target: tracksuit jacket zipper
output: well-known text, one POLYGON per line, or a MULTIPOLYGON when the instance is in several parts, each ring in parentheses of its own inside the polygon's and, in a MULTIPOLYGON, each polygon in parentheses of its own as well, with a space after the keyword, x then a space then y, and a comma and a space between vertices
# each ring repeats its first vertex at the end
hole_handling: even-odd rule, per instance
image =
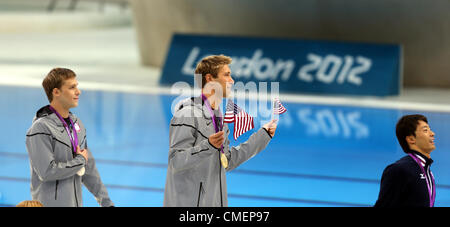
POLYGON ((55 193, 55 200, 57 200, 57 193, 59 181, 60 180, 56 180, 55 193))
POLYGON ((197 206, 198 208, 200 204, 201 192, 203 189, 202 183, 204 182, 200 182, 199 192, 198 195, 198 199, 197 206))

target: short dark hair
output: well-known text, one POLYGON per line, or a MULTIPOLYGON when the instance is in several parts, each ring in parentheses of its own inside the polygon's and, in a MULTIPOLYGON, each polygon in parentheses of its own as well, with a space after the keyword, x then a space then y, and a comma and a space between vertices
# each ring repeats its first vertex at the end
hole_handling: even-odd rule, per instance
POLYGON ((419 123, 420 120, 425 122, 428 123, 427 118, 424 116, 419 114, 416 114, 412 115, 406 115, 400 118, 396 126, 396 135, 400 145, 405 153, 410 153, 410 149, 408 144, 406 140, 406 137, 411 135, 416 136, 415 132, 419 123))
POLYGON ((70 79, 76 77, 76 75, 72 70, 64 68, 53 68, 48 74, 45 78, 42 83, 42 85, 48 98, 49 102, 52 102, 53 98, 53 94, 52 93, 54 88, 56 88, 60 89, 63 84, 65 80, 70 79))

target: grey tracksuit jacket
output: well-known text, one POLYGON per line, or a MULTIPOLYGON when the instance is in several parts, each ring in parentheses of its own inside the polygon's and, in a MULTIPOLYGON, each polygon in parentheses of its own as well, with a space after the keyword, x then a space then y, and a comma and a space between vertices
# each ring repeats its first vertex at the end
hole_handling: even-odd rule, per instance
POLYGON ((225 133, 224 150, 228 160, 228 168, 224 169, 221 164, 220 159, 220 150, 211 145, 208 139, 215 131, 210 112, 203 103, 202 97, 197 97, 181 101, 175 108, 175 112, 170 124, 170 144, 167 174, 164 197, 164 206, 206 206, 213 207, 228 206, 225 171, 230 171, 257 154, 265 148, 271 139, 270 135, 266 130, 262 128, 252 134, 250 138, 245 142, 236 147, 229 147, 229 143, 228 136, 230 131, 226 122, 223 129, 225 133))
POLYGON ((26 136, 26 146, 30 161, 31 177, 31 194, 33 200, 38 200, 45 206, 56 207, 63 206, 67 207, 82 206, 82 182, 95 197, 98 203, 102 206, 114 206, 108 195, 106 188, 102 182, 96 167, 94 158, 88 148, 86 138, 86 130, 81 120, 71 113, 69 115, 73 122, 79 125, 81 131, 77 133, 80 149, 88 149, 88 164, 82 155, 75 155, 72 150, 72 146, 68 135, 62 123, 59 119, 49 108, 49 106, 45 106, 38 111, 26 136), (82 177, 75 174, 85 166, 85 173, 82 177))

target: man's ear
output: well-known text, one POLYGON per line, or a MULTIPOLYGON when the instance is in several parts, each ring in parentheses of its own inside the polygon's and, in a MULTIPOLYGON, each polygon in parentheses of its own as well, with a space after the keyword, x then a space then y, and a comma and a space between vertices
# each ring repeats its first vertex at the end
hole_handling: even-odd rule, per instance
POLYGON ((52 91, 53 98, 58 96, 62 93, 61 92, 58 88, 54 88, 52 91))
POLYGON ((406 136, 406 140, 408 144, 412 144, 411 145, 416 143, 416 139, 415 136, 411 135, 410 136, 406 136))
POLYGON ((213 80, 213 76, 212 75, 208 73, 208 74, 205 75, 206 83, 211 82, 213 80))

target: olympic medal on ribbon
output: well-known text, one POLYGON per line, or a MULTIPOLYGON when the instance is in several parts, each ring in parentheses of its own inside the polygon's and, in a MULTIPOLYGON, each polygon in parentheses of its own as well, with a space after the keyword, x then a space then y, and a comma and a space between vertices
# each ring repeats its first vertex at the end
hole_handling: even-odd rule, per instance
POLYGON ((226 169, 228 166, 228 160, 224 153, 221 153, 221 160, 222 166, 226 169))

